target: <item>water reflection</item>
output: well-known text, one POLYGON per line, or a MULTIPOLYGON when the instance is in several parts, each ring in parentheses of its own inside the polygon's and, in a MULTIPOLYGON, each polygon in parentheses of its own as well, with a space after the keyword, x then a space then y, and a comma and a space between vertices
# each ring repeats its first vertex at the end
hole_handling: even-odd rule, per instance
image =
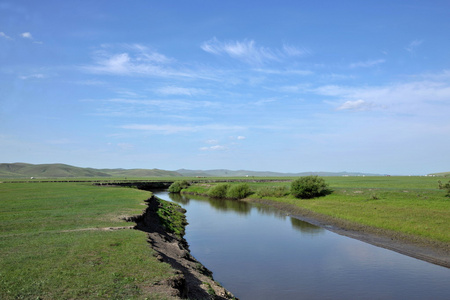
POLYGON ((168 193, 169 198, 173 201, 184 205, 189 204, 190 200, 195 196, 195 201, 199 201, 201 202, 208 203, 213 208, 218 211, 223 211, 221 212, 230 211, 235 212, 242 215, 246 215, 250 213, 251 207, 248 203, 240 201, 233 200, 219 199, 214 199, 197 195, 193 196, 187 195, 186 194, 168 193))
POLYGON ((307 234, 313 236, 318 235, 325 234, 325 229, 322 228, 309 223, 292 217, 290 219, 293 228, 299 231, 304 234, 307 234))

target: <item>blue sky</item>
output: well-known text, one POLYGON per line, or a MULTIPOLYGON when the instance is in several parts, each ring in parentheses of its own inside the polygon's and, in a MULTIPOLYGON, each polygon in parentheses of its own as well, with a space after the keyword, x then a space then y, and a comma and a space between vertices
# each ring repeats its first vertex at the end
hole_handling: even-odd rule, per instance
POLYGON ((107 168, 213 169, 217 168, 288 172, 319 171, 345 171, 399 174, 424 174, 450 170, 450 1, 213 1, 38 1, 0 1, 0 162, 63 163, 84 167, 107 168))

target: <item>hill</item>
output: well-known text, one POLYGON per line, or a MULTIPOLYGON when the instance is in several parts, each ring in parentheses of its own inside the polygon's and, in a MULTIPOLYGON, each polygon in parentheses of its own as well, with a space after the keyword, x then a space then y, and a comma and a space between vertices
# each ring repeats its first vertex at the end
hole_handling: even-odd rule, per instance
POLYGON ((259 171, 239 170, 235 171, 223 169, 207 170, 194 170, 180 169, 175 172, 177 172, 184 176, 195 177, 244 177, 248 176, 263 177, 293 177, 313 175, 324 176, 380 176, 380 174, 361 173, 349 172, 312 172, 290 173, 285 173, 265 171, 259 171))
POLYGON ((53 178, 68 177, 74 178, 97 177, 167 177, 178 177, 182 176, 191 177, 295 177, 312 175, 325 176, 381 176, 381 174, 360 173, 350 172, 314 172, 286 173, 263 171, 235 170, 220 169, 208 170, 196 170, 180 169, 176 171, 170 171, 158 169, 103 169, 85 168, 62 164, 38 164, 16 163, 0 163, 0 178, 28 178, 32 177, 39 178, 53 178))
POLYGON ((427 175, 431 176, 429 175, 434 176, 449 177, 450 177, 450 172, 440 172, 438 173, 432 173, 427 175))
POLYGON ((176 172, 154 169, 132 169, 128 170, 124 169, 102 169, 84 168, 63 164, 39 164, 15 163, 0 163, 0 178, 28 178, 32 177, 41 178, 51 178, 70 177, 74 178, 93 177, 163 177, 182 176, 176 172))
POLYGON ((100 169, 97 171, 100 171, 110 175, 110 176, 117 177, 168 177, 183 176, 175 171, 170 171, 158 169, 100 169))

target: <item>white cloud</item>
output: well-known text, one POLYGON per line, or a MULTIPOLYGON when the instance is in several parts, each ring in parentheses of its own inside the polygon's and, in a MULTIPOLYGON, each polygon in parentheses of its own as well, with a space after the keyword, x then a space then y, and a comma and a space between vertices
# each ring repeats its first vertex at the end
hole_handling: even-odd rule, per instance
POLYGON ((219 141, 215 139, 208 139, 210 140, 206 140, 205 143, 209 144, 213 144, 214 145, 219 143, 219 141))
POLYGON ((239 140, 243 140, 247 138, 244 136, 238 136, 237 139, 239 140))
POLYGON ((0 32, 0 37, 7 39, 13 39, 11 37, 7 35, 3 32, 0 32))
POLYGON ((165 95, 180 95, 191 96, 205 93, 204 90, 195 88, 188 88, 173 86, 166 86, 168 87, 164 87, 157 89, 157 93, 165 95))
POLYGON ((241 126, 214 124, 199 125, 195 126, 190 125, 178 126, 172 125, 138 124, 129 124, 127 125, 123 125, 119 127, 125 129, 137 130, 148 131, 161 134, 174 134, 184 132, 212 131, 231 131, 242 130, 245 128, 241 126))
POLYGON ((183 126, 165 125, 143 124, 128 124, 130 125, 125 125, 121 126, 121 128, 126 129, 138 130, 149 131, 162 134, 173 134, 183 132, 195 131, 195 128, 191 126, 183 126))
POLYGON ((238 59, 247 63, 259 65, 264 63, 268 61, 278 60, 278 57, 269 49, 262 47, 257 47, 254 41, 252 40, 237 41, 221 42, 215 38, 210 40, 203 43, 200 47, 205 51, 214 54, 227 54, 233 58, 238 59))
POLYGON ((201 147, 200 150, 203 151, 223 151, 229 149, 225 146, 219 145, 213 145, 215 146, 205 147, 201 147))
POLYGON ((29 75, 19 76, 19 78, 24 80, 29 79, 40 79, 45 78, 45 75, 41 74, 33 74, 29 75))
POLYGON ((33 39, 33 38, 30 32, 23 32, 25 33, 21 33, 20 36, 27 39, 33 39))
POLYGON ((372 104, 360 99, 359 100, 351 101, 347 101, 337 108, 337 110, 350 110, 363 111, 368 110, 374 106, 372 104))
POLYGON ((130 109, 130 105, 141 106, 137 109, 142 109, 143 106, 153 106, 158 108, 162 110, 189 110, 199 108, 210 108, 217 107, 218 104, 208 101, 200 101, 178 100, 167 100, 151 99, 153 100, 145 99, 131 99, 118 98, 114 99, 109 99, 104 101, 117 104, 126 104, 130 109))
POLYGON ((115 47, 113 46, 104 45, 102 50, 96 52, 93 65, 82 66, 82 69, 88 72, 99 74, 134 76, 146 76, 169 77, 175 76, 193 78, 208 78, 199 72, 194 72, 190 70, 177 69, 172 66, 175 62, 175 60, 139 44, 134 44, 130 45, 126 44, 115 47), (118 48, 122 51, 110 54, 107 50, 112 48, 118 48))
POLYGON ((366 68, 375 66, 379 64, 385 63, 387 61, 384 59, 379 59, 375 60, 370 60, 359 62, 354 63, 350 64, 349 68, 366 68))
POLYGON ((311 53, 308 50, 297 48, 293 46, 284 45, 282 50, 272 49, 266 47, 258 46, 254 40, 233 41, 221 42, 215 37, 205 42, 200 47, 205 51, 212 54, 219 55, 225 54, 231 57, 252 65, 262 65, 271 61, 279 61, 286 57, 293 56, 300 56, 311 53))
POLYGON ((355 87, 332 85, 318 87, 308 91, 321 95, 335 97, 339 100, 338 109, 368 110, 369 109, 383 109, 389 112, 400 114, 421 115, 426 114, 444 116, 446 110, 448 111, 450 103, 450 85, 445 72, 439 74, 434 77, 429 74, 421 81, 415 81, 399 83, 381 86, 355 87))
POLYGON ((25 32, 20 34, 20 36, 23 38, 28 39, 32 41, 34 42, 32 43, 38 44, 42 44, 44 43, 40 41, 36 41, 33 37, 30 32, 25 32))
POLYGON ((308 70, 304 70, 286 69, 279 69, 281 70, 275 69, 270 69, 256 68, 258 69, 254 69, 254 71, 267 74, 284 75, 298 75, 302 76, 311 75, 313 74, 313 72, 308 70))

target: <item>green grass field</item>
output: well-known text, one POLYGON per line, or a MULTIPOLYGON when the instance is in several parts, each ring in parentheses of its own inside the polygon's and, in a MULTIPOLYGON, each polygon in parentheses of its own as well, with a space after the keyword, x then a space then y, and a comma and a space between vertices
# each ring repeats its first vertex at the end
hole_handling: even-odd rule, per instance
POLYGON ((121 220, 122 217, 141 214, 144 208, 143 201, 149 197, 151 193, 129 188, 99 187, 86 183, 2 183, 0 187, 0 251, 1 255, 0 270, 0 299, 9 299, 160 299, 157 294, 152 296, 145 292, 147 286, 171 277, 174 271, 168 265, 157 261, 147 242, 145 233, 129 229, 117 230, 101 230, 102 228, 130 226, 134 225, 121 220))
MULTIPOLYGON (((145 233, 133 230, 101 230, 110 227, 133 226, 120 218, 143 213, 143 200, 150 198, 150 193, 136 189, 107 186, 95 186, 87 182, 33 182, 27 183, 0 183, 0 299, 164 299, 164 296, 148 294, 148 287, 173 276, 174 272, 168 265, 157 261, 147 243, 145 233)), ((438 178, 428 177, 323 177, 335 192, 324 197, 306 200, 297 199, 289 195, 281 197, 267 196, 270 201, 290 204, 316 212, 356 223, 394 231, 442 243, 450 243, 450 198, 445 196, 446 191, 438 189, 438 178)), ((253 192, 269 187, 289 187, 291 178, 271 178, 279 181, 253 182, 247 178, 239 178, 247 180, 253 192)), ((215 182, 193 184, 189 189, 197 193, 205 193, 215 182)))

